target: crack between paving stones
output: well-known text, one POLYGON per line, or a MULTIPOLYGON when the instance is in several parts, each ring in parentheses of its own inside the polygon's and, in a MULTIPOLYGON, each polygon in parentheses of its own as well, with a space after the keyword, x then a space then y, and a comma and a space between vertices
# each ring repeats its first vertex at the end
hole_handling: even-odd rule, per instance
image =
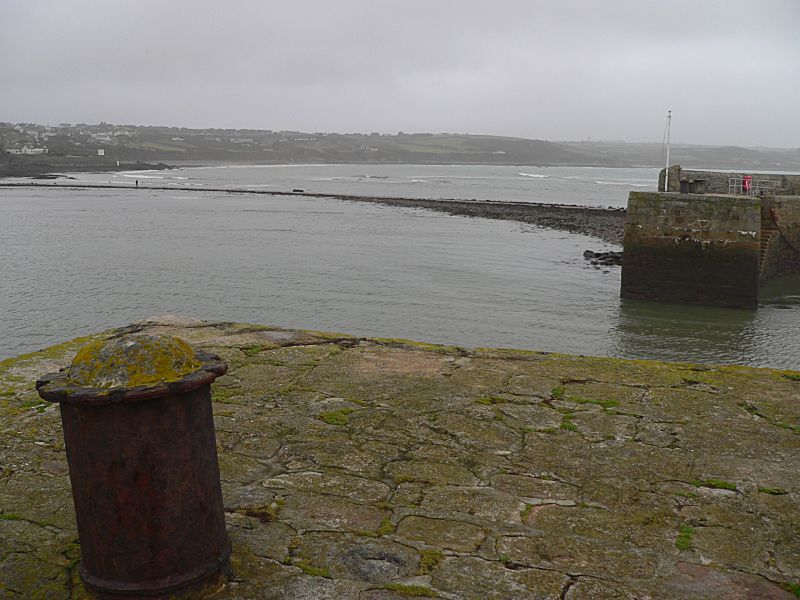
POLYGON ((569 591, 578 581, 577 577, 570 576, 568 581, 563 587, 560 593, 559 600, 565 600, 566 596, 569 591))

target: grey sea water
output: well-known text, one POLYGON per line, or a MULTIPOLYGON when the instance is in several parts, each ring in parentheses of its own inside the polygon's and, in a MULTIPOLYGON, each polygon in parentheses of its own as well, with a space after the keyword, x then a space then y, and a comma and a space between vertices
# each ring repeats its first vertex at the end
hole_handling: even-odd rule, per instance
POLYGON ((0 315, 0 359, 33 350, 83 334, 163 313, 345 332, 368 336, 401 337, 466 346, 501 346, 583 354, 796 368, 800 362, 800 277, 778 280, 764 290, 759 310, 749 311, 622 301, 618 297, 620 269, 593 269, 581 256, 583 250, 612 248, 596 239, 510 222, 457 217, 426 211, 316 198, 147 190, 148 182, 240 187, 247 185, 279 190, 289 187, 338 193, 535 201, 622 206, 630 189, 652 189, 654 169, 540 169, 517 167, 341 166, 202 168, 155 172, 74 175, 84 182, 141 181, 139 190, 0 188, 0 315), (425 175, 427 183, 411 183, 425 175))
POLYGON ((130 171, 73 175, 82 182, 105 183, 133 186, 138 179, 141 185, 188 187, 242 187, 258 190, 290 191, 299 188, 307 192, 402 197, 495 200, 625 207, 628 190, 655 190, 659 169, 644 168, 542 167, 459 165, 216 165, 164 171, 130 171))

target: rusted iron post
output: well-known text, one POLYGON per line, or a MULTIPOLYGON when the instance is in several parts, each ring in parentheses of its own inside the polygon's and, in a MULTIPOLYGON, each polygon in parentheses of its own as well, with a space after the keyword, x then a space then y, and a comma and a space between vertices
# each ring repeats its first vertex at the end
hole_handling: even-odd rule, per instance
POLYGON ((84 345, 68 369, 44 376, 36 385, 42 399, 59 403, 82 553, 80 574, 87 587, 101 598, 137 597, 162 598, 178 596, 218 584, 229 572, 230 543, 226 533, 210 395, 210 382, 227 371, 227 365, 216 355, 193 351, 185 342, 169 336, 131 335, 84 345))

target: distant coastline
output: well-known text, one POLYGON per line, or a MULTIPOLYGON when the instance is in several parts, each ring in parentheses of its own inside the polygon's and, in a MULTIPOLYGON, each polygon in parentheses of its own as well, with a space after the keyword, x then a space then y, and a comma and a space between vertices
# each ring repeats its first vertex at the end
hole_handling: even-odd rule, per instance
MULTIPOLYGON (((220 163, 249 164, 491 165, 557 167, 662 167, 665 159, 663 145, 657 142, 633 143, 621 141, 554 141, 503 136, 447 133, 346 133, 283 131, 251 129, 192 129, 177 127, 109 124, 64 124, 53 126, 28 123, 0 123, 0 176, 40 176, 55 172, 95 170, 102 171, 126 168, 133 164, 179 165, 220 163)), ((693 168, 798 171, 800 167, 800 150, 796 148, 751 148, 689 145, 672 143, 670 156, 673 163, 693 168)))

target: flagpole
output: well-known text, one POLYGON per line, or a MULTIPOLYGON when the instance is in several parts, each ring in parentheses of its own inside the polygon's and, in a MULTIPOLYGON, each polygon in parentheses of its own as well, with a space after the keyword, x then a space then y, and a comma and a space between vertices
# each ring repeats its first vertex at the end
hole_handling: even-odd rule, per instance
POLYGON ((667 134, 666 157, 666 163, 665 168, 668 170, 670 166, 669 162, 670 150, 670 139, 671 117, 671 111, 669 109, 667 119, 667 134))

